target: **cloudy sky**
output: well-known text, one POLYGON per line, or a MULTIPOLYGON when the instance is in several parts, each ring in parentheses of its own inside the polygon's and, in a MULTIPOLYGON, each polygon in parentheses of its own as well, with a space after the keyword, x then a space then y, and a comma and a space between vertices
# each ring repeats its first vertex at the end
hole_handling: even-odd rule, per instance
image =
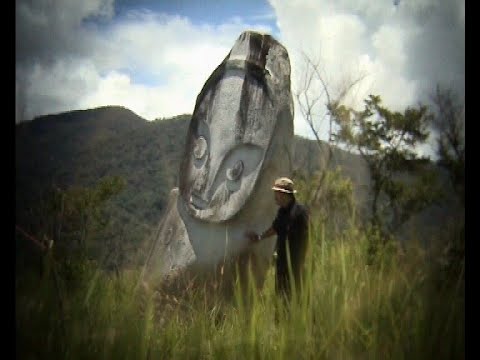
MULTIPOLYGON (((379 94, 386 105, 397 111, 426 100, 436 84, 453 88, 463 97, 465 84, 465 0, 459 0, 211 0, 178 0, 174 1, 134 0, 16 0, 16 121, 29 120, 37 116, 106 105, 122 105, 148 120, 193 112, 196 97, 208 76, 223 59, 241 32, 248 29, 271 33, 286 47, 291 57, 293 93, 300 89, 305 71, 303 53, 317 64, 333 95, 350 81, 361 76, 362 80, 352 91, 349 100, 353 106, 358 106, 369 93, 379 94)), ((296 108, 295 134, 309 136, 308 127, 296 108)))

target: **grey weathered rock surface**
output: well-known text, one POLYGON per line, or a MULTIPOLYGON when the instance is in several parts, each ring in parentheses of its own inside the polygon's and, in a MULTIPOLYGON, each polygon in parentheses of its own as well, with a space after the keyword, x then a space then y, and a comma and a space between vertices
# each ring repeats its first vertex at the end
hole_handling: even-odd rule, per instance
POLYGON ((156 283, 177 272, 197 275, 214 274, 220 267, 225 278, 231 277, 231 265, 241 259, 251 259, 257 279, 261 282, 271 259, 275 243, 274 237, 250 247, 244 235, 246 230, 263 231, 272 223, 276 210, 271 187, 276 177, 290 176, 292 170, 291 149, 293 138, 293 102, 291 94, 289 57, 286 49, 270 35, 247 31, 241 34, 224 60, 213 72, 198 95, 193 115, 188 129, 186 145, 179 176, 179 187, 172 190, 169 203, 159 227, 157 236, 144 272, 145 282, 156 283))

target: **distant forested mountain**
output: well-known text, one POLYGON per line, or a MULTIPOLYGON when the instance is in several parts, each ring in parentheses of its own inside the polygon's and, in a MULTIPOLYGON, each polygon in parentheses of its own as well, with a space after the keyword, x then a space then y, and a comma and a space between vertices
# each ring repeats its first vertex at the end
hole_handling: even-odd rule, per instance
MULTIPOLYGON (((119 177, 125 180, 125 188, 109 202, 109 209, 117 234, 104 235, 104 239, 121 234, 127 243, 136 244, 153 232, 160 219, 171 189, 177 185, 178 170, 183 153, 190 115, 182 115, 167 119, 147 121, 126 108, 115 106, 75 111, 39 117, 31 121, 18 124, 15 131, 16 183, 16 224, 25 228, 32 219, 35 208, 52 188, 65 190, 73 186, 92 187, 105 177, 119 177)), ((361 157, 335 148, 331 165, 341 167, 345 175, 353 181, 355 194, 361 204, 368 200, 370 182, 367 168, 361 157)), ((322 167, 321 153, 325 153, 328 145, 324 143, 318 145, 315 141, 295 136, 293 150, 295 171, 307 177, 312 175, 322 167)), ((438 222, 430 212, 430 222, 438 222)))

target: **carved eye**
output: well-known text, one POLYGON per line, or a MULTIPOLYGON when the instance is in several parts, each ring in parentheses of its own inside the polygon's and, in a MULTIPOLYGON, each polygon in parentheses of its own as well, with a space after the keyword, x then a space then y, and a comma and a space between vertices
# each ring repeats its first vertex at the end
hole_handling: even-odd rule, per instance
POLYGON ((244 169, 244 165, 242 160, 238 160, 232 168, 227 169, 226 174, 227 179, 231 181, 236 181, 241 175, 244 169))
POLYGON ((205 138, 201 136, 194 142, 193 153, 194 157, 199 160, 203 158, 205 155, 207 148, 207 143, 205 138))

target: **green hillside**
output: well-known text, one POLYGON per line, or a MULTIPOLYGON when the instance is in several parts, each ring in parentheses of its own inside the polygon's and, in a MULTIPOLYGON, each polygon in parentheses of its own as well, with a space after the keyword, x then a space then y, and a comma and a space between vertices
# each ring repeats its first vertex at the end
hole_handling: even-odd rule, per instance
MULTIPOLYGON (((153 234, 160 219, 170 191, 177 183, 179 165, 183 154, 190 115, 183 115, 168 119, 160 119, 150 122, 145 120, 126 108, 111 106, 94 109, 75 111, 41 117, 17 125, 15 134, 16 166, 16 225, 34 234, 50 233, 62 226, 58 208, 49 223, 39 223, 51 210, 44 210, 53 189, 65 192, 73 187, 90 189, 96 187, 102 179, 117 177, 125 182, 124 189, 105 203, 102 222, 91 225, 87 236, 98 253, 103 253, 107 243, 113 243, 119 253, 137 254, 143 243, 153 234)), ((368 172, 361 157, 335 148, 331 166, 341 166, 344 174, 353 182, 355 196, 359 205, 368 203, 370 181, 368 172)), ((322 151, 315 141, 295 136, 293 147, 295 176, 311 179, 323 164, 321 154, 326 154, 327 144, 321 144, 322 151)), ((448 215, 444 207, 435 209, 422 217, 432 225, 448 215)))

